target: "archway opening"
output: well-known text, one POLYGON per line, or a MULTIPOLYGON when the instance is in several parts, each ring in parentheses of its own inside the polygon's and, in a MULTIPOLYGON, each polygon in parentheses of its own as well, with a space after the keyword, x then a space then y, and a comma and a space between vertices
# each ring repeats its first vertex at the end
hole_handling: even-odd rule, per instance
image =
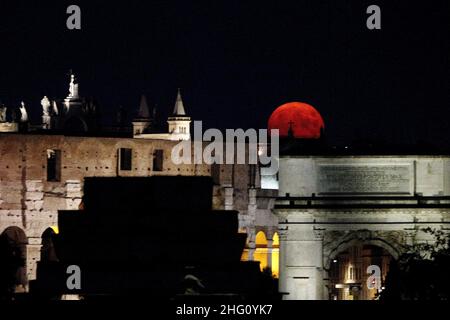
POLYGON ((27 279, 26 264, 26 252, 27 238, 23 230, 14 226, 6 228, 0 236, 0 286, 1 294, 6 295, 16 292, 22 292, 26 290, 27 279))
POLYGON ((250 245, 250 240, 248 236, 247 239, 246 246, 241 256, 241 261, 259 261, 260 270, 269 274, 274 278, 278 278, 279 274, 279 237, 276 231, 272 236, 271 241, 267 239, 266 235, 264 231, 260 230, 256 235, 254 241, 254 247, 250 245))
POLYGON ((54 239, 56 234, 53 228, 47 228, 42 235, 41 257, 39 261, 49 262, 53 262, 58 261, 54 245, 54 239))
POLYGON ((376 300, 381 291, 385 289, 384 286, 389 267, 394 258, 387 250, 379 246, 370 244, 358 243, 342 251, 331 259, 329 274, 329 296, 331 300, 376 300), (379 277, 375 277, 373 269, 379 270, 379 277))
POLYGON ((267 269, 268 265, 268 244, 266 236, 263 231, 259 231, 256 235, 255 241, 255 245, 254 260, 260 262, 260 266, 261 270, 267 269))

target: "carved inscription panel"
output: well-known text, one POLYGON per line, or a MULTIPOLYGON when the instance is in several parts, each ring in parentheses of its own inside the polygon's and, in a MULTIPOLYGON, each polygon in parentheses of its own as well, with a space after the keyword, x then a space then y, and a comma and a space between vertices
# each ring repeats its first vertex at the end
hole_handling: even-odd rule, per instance
POLYGON ((371 195, 408 195, 412 194, 412 169, 410 164, 391 164, 387 165, 361 164, 319 164, 317 172, 317 183, 319 190, 319 194, 328 195, 352 194, 371 195))

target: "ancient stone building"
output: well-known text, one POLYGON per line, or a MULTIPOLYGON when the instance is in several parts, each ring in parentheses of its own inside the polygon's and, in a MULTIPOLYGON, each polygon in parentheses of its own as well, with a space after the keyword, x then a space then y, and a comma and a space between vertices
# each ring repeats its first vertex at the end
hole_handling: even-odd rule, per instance
MULTIPOLYGON (((133 122, 133 134, 129 137, 71 136, 71 133, 90 132, 95 126, 93 115, 94 109, 88 108, 90 104, 79 96, 78 85, 73 74, 70 79, 69 94, 60 104, 45 97, 41 102, 43 109, 42 124, 36 125, 27 133, 10 132, 10 124, 0 127, 5 129, 0 135, 0 234, 6 236, 26 260, 26 266, 17 278, 18 290, 26 290, 28 281, 35 278, 36 262, 40 259, 47 234, 50 228, 57 232, 57 210, 78 209, 82 204, 84 177, 141 176, 166 175, 211 176, 215 182, 213 203, 214 209, 239 210, 240 231, 249 234, 243 259, 260 260, 263 267, 272 265, 272 251, 277 254, 277 244, 271 245, 276 236, 277 220, 271 211, 278 190, 261 188, 260 169, 258 165, 236 164, 187 164, 175 165, 171 159, 172 148, 181 140, 190 139, 189 124, 191 120, 186 113, 179 90, 173 114, 168 120, 169 132, 156 133, 151 129, 152 121, 145 98, 141 101, 137 118, 133 122), (262 244, 256 244, 258 233, 263 234, 266 241, 262 244)), ((277 274, 275 262, 273 272, 277 274)))
POLYGON ((9 134, 0 134, 0 234, 9 228, 14 228, 20 235, 20 244, 26 251, 28 280, 33 278, 35 262, 40 258, 41 237, 48 228, 57 228, 57 211, 64 209, 78 209, 82 203, 83 177, 100 176, 131 176, 176 175, 213 176, 215 184, 214 199, 214 209, 232 209, 239 210, 240 225, 242 232, 247 232, 249 237, 247 255, 251 260, 255 247, 256 232, 262 231, 270 239, 275 234, 277 222, 269 209, 274 200, 274 190, 261 190, 259 176, 247 165, 204 165, 174 165, 171 160, 171 150, 177 141, 124 138, 81 137, 57 135, 9 134))
POLYGON ((382 285, 391 259, 397 259, 405 249, 405 245, 434 240, 422 230, 428 227, 448 232, 450 225, 450 156, 419 156, 415 155, 395 156, 369 156, 313 155, 309 156, 285 156, 280 159, 280 183, 279 196, 274 211, 279 216, 280 248, 280 291, 285 293, 285 299, 372 299, 377 291, 366 286, 368 265, 377 265, 381 270, 382 285))
MULTIPOLYGON (((324 148, 323 119, 312 106, 302 103, 288 103, 276 109, 269 120, 269 129, 279 129, 286 146, 282 147, 278 174, 268 174, 264 165, 260 164, 175 164, 171 155, 174 147, 183 142, 189 143, 193 156, 196 142, 191 143, 190 119, 179 89, 171 116, 167 120, 167 130, 158 131, 154 125, 154 118, 148 107, 145 97, 141 99, 138 115, 132 120, 132 130, 120 132, 123 136, 92 135, 90 128, 95 128, 95 106, 80 98, 75 78, 71 77, 69 95, 58 104, 42 98, 43 115, 41 123, 30 126, 23 104, 20 118, 6 119, 4 107, 0 115, 0 232, 26 261, 26 266, 17 273, 17 290, 27 290, 27 281, 35 278, 37 260, 48 253, 48 233, 57 232, 57 211, 81 208, 84 177, 149 176, 164 175, 211 176, 214 182, 213 209, 238 210, 240 231, 247 234, 247 244, 241 259, 260 261, 261 268, 269 268, 279 278, 280 290, 286 299, 373 299, 382 287, 391 260, 398 258, 409 244, 432 240, 422 230, 428 227, 448 232, 450 221, 450 155, 418 155, 413 152, 402 155, 344 155, 331 148, 324 148), (381 277, 376 290, 366 285, 369 266, 378 266, 381 277), (75 136, 71 134, 79 129, 91 136, 75 136), (290 153, 297 145, 301 152, 290 153)), ((258 145, 258 152, 268 153, 268 145, 258 145)), ((200 143, 201 152, 207 147, 200 143)))

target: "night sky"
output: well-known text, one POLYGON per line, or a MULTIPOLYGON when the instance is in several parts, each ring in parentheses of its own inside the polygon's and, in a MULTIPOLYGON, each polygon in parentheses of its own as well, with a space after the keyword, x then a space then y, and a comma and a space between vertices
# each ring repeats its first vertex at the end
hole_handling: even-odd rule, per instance
POLYGON ((357 139, 371 139, 410 144, 424 142, 450 147, 450 1, 319 1, 242 1, 144 1, 140 2, 128 0, 97 3, 74 1, 34 2, 0 1, 0 100, 9 107, 17 107, 22 99, 27 103, 32 120, 38 123, 41 110, 40 101, 43 96, 62 98, 68 94, 68 73, 71 68, 79 78, 81 96, 97 98, 107 122, 121 104, 131 112, 138 107, 141 93, 146 94, 150 104, 157 104, 161 118, 173 107, 177 87, 181 87, 186 109, 194 120, 204 120, 204 127, 229 128, 265 128, 270 114, 277 106, 290 101, 303 101, 316 107, 324 118, 327 139, 336 144, 345 144, 357 139), (373 31, 366 29, 366 8, 372 4, 380 5, 382 13, 382 29, 373 31), (74 3, 81 7, 82 30, 67 30, 66 25, 66 7, 74 3))

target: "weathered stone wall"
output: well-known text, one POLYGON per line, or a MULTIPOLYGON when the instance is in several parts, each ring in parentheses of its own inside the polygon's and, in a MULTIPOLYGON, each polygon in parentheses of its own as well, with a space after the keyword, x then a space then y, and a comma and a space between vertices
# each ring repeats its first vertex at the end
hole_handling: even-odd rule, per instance
POLYGON ((46 135, 0 134, 0 234, 9 226, 16 226, 22 229, 28 238, 27 251, 28 279, 34 279, 35 263, 39 260, 42 233, 48 228, 57 225, 57 210, 78 209, 81 203, 84 178, 95 176, 104 177, 127 176, 178 175, 190 175, 208 176, 213 174, 215 183, 213 194, 213 209, 239 210, 240 227, 254 238, 256 215, 264 216, 263 220, 271 223, 266 229, 262 224, 258 227, 266 232, 276 229, 277 222, 271 212, 271 207, 265 203, 258 210, 256 190, 259 186, 258 168, 254 178, 250 177, 249 165, 218 165, 212 174, 211 165, 199 164, 187 164, 175 165, 171 160, 171 152, 177 141, 137 139, 128 138, 74 137, 58 135, 46 135), (61 167, 60 181, 47 181, 47 153, 49 149, 61 151, 61 167), (119 148, 132 148, 132 170, 128 171, 120 170, 118 152, 119 148), (153 154, 156 149, 164 150, 163 171, 153 171, 153 154))
POLYGON ((56 214, 57 210, 66 209, 77 209, 81 201, 84 177, 97 176, 140 176, 163 175, 210 175, 210 166, 202 165, 175 165, 170 161, 171 149, 176 142, 157 140, 141 140, 133 139, 77 137, 3 134, 0 138, 0 210, 2 214, 1 226, 5 224, 4 215, 13 214, 16 218, 20 215, 20 224, 27 228, 26 214, 39 213, 52 223, 56 223, 53 216, 50 220, 49 215, 56 214), (61 181, 47 181, 47 149, 61 150, 61 181), (128 171, 120 170, 118 164, 118 148, 131 148, 133 151, 132 170, 128 171), (153 171, 152 165, 153 159, 153 153, 155 149, 164 149, 164 158, 163 171, 153 171))
POLYGON ((315 156, 313 157, 289 157, 281 158, 279 175, 280 187, 279 194, 304 197, 318 196, 313 201, 317 206, 308 206, 306 202, 283 199, 276 202, 279 206, 274 209, 279 219, 280 249, 280 291, 287 293, 286 299, 327 299, 330 262, 338 253, 358 242, 378 246, 386 250, 396 259, 408 244, 433 240, 422 230, 428 227, 441 230, 449 230, 450 222, 450 211, 447 200, 437 198, 432 200, 435 207, 416 202, 407 204, 412 195, 435 196, 450 196, 450 156, 343 156, 325 157, 315 156), (336 200, 330 197, 319 200, 321 196, 345 197, 341 200, 351 197, 353 205, 337 204, 336 200), (368 203, 362 198, 357 198, 362 195, 382 196, 368 203), (406 196, 404 199, 397 196, 406 196))
POLYGON ((279 192, 281 196, 288 193, 292 196, 298 196, 325 195, 327 191, 334 195, 354 194, 358 190, 361 194, 374 195, 409 195, 420 194, 424 196, 450 195, 450 156, 346 156, 318 157, 284 157, 280 159, 280 166, 279 177, 280 185, 279 192), (330 176, 327 181, 326 189, 323 184, 324 175, 330 176), (333 189, 333 174, 335 178, 334 182, 337 187, 333 189), (294 178, 291 174, 296 173, 294 178), (339 172, 342 176, 338 177, 339 172))

